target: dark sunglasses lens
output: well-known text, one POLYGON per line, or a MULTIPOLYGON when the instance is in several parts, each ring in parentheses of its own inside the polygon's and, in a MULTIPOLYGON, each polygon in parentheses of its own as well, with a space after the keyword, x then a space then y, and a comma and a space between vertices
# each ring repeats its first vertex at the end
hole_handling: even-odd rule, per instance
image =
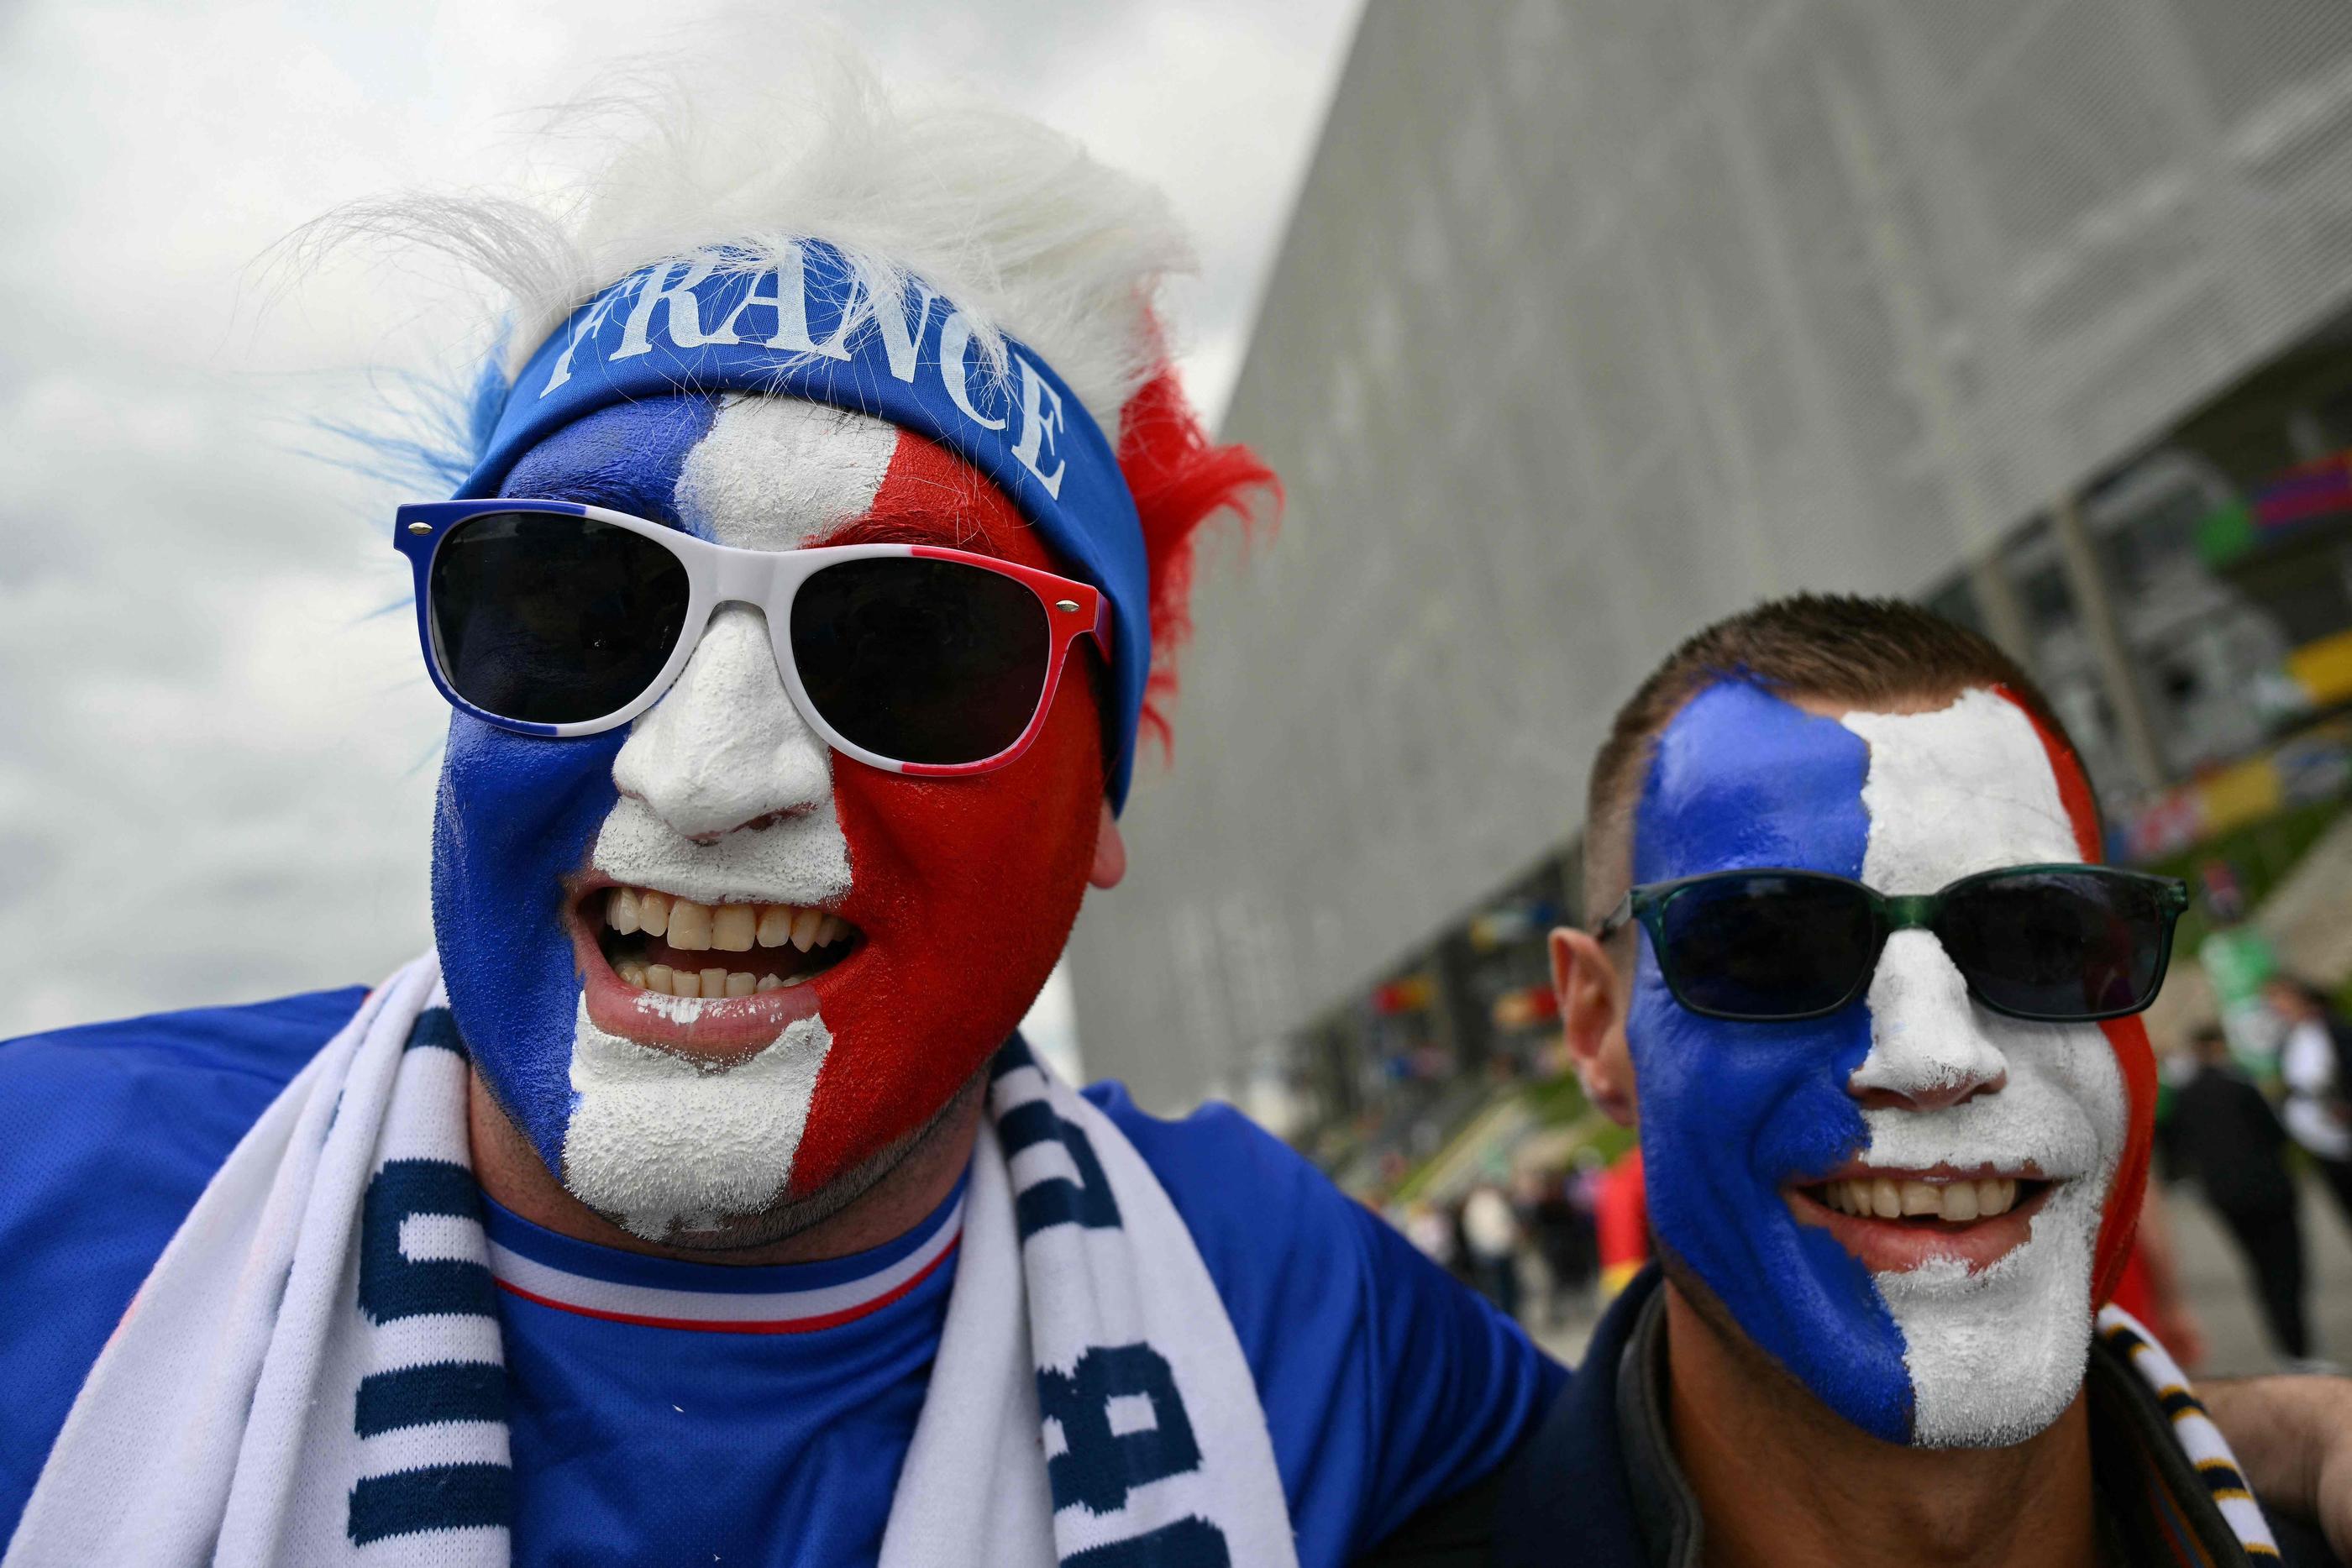
POLYGON ((1985 1002, 2005 1011, 2057 1021, 2124 1015, 2148 1005, 2160 983, 2170 917, 2158 883, 2089 870, 2025 871, 1972 883, 1947 897, 1936 931, 1940 943, 1985 1002))
POLYGON ((431 625, 445 679, 467 703, 501 717, 544 724, 583 723, 613 713, 641 695, 659 674, 680 637, 689 598, 688 573, 677 559, 653 539, 594 519, 555 513, 487 513, 454 527, 435 552, 426 596, 431 625))
POLYGON ((1675 893, 1664 906, 1663 962, 1674 988, 1685 1003, 1709 1012, 1758 1020, 1794 1018, 1832 1009, 1851 997, 1874 956, 1874 919, 1868 898, 1860 887, 1827 879, 1760 874, 1701 882, 1675 893))
POLYGON ((1028 586, 968 562, 892 556, 842 562, 812 574, 796 593, 791 613, 792 648, 803 687, 816 711, 851 743, 892 760, 937 766, 978 762, 998 755, 1017 741, 1038 709, 1050 664, 1050 632, 1044 605, 1028 586))

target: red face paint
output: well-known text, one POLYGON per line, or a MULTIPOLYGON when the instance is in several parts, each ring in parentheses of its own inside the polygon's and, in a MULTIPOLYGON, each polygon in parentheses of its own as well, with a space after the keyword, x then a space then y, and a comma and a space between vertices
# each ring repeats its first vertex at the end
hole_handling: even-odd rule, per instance
MULTIPOLYGON (((2129 1118, 2125 1145, 2107 1199, 2094 1260, 2092 1296, 2094 1307, 2105 1304, 2113 1295, 2129 1259, 2147 1181, 2155 1119, 2157 1074, 2151 1049, 2140 1017, 2107 1020, 2101 1025, 2118 1061, 2126 1093, 2129 1118)), ((2036 712, 2011 689, 1996 686, 1994 691, 2027 715, 2043 746, 2075 835, 2079 855, 2084 863, 2102 862, 2102 833, 2095 799, 2076 758, 2036 712)))
MULTIPOLYGON (((925 1124, 1010 1035, 1057 959, 1084 896, 1106 782, 1095 654, 1073 658, 1037 742, 1013 765, 975 778, 925 779, 887 773, 835 756, 835 799, 851 863, 851 890, 839 913, 864 934, 853 957, 809 982, 834 1042, 819 1078, 790 1186, 794 1197, 813 1192, 925 1124)), ((904 432, 870 513, 820 543, 890 539, 949 545, 1066 572, 1005 498, 974 470, 924 439, 904 432)))

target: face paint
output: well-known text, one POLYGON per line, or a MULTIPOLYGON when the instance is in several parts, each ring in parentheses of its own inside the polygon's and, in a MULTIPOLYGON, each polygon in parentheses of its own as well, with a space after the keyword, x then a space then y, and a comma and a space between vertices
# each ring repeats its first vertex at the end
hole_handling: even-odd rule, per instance
MULTIPOLYGON (((927 1124, 1012 1030, 1059 954, 1082 894, 1103 787, 1099 712, 1091 681, 1065 680, 1037 744, 1013 766, 973 778, 933 781, 888 774, 834 756, 806 727, 786 695, 759 611, 735 604, 715 614, 677 684, 624 737, 545 742, 484 730, 487 760, 443 785, 446 851, 436 868, 482 930, 504 925, 504 953, 533 955, 529 993, 499 997, 499 972, 452 990, 453 1004, 495 1092, 573 1193, 641 1234, 676 1239, 809 1196, 927 1124), (740 1000, 665 997, 624 981, 604 955, 606 889, 619 885, 716 904, 820 906, 848 924, 847 956, 790 988, 740 1000), (559 775, 577 802, 558 831, 532 804, 559 775)), ((651 402, 605 410, 534 448, 507 483, 506 493, 600 501, 737 548, 781 549, 879 538, 950 544, 1045 568, 1055 565, 1001 494, 943 450, 877 421, 787 399, 728 400, 680 444, 677 414, 651 402)), ((720 968, 760 966, 757 949, 703 955, 720 968)))
MULTIPOLYGON (((436 801, 432 881, 436 940, 455 1017, 493 1094, 556 1172, 572 1103, 569 1069, 582 984, 571 931, 567 881, 578 873, 615 800, 611 767, 627 735, 618 731, 577 741, 553 741, 511 734, 454 713, 436 801)), ((654 519, 675 520, 672 498, 686 456, 710 429, 715 406, 706 399, 680 398, 614 407, 573 423, 538 445, 518 466, 507 493, 597 502, 654 519)))
MULTIPOLYGON (((1659 1241, 1696 1272, 1751 1339, 1845 1419, 1893 1442, 1907 1436, 1911 1406, 1899 1336, 1865 1270, 1822 1228, 1798 1224, 1780 1192, 1791 1175, 1828 1170, 1864 1144, 1861 1110, 1843 1086, 1870 1049, 1870 1016, 1859 1008, 1803 1023, 1756 1024, 1708 1019, 1681 1009, 1665 988, 1650 942, 1643 936, 1627 1032, 1637 1079, 1642 1147, 1651 1222, 1659 1241)), ((1860 877, 1870 828, 1861 800, 1869 760, 1863 740, 1831 719, 1811 716, 1746 683, 1726 681, 1696 695, 1660 734, 1635 823, 1634 881, 1644 883, 1741 866, 1801 867, 1860 877)))
MULTIPOLYGON (((2054 1420, 2079 1387, 2090 1329, 2094 1245, 2128 1126, 2118 1060, 2098 1026, 2028 1025, 1979 1009, 1932 934, 1906 931, 1889 939, 1864 1005, 1803 1024, 1743 1024, 1697 1018, 1671 1001, 1645 942, 1630 1027, 1654 1227, 1754 1339, 1843 1416, 1886 1439, 1937 1445, 2014 1443, 2054 1420), (1789 1189, 1828 1179, 2026 1170, 2053 1182, 2015 1218, 1945 1231, 1849 1219, 1789 1189)), ((1637 881, 1747 865, 1793 865, 1853 876, 1885 892, 1927 892, 1991 866, 2080 859, 2075 826, 2042 740, 2022 710, 1990 692, 1972 692, 1939 713, 1816 717, 1741 683, 1724 683, 1696 698, 1664 733, 1637 820, 1637 881)))
MULTIPOLYGON (((1866 1108, 1869 1166, 1901 1170, 2031 1170, 2051 1183, 2024 1239, 1982 1269, 1951 1256, 1875 1278, 1904 1339, 1915 1402, 1914 1441, 1927 1446, 2003 1446, 2047 1427, 2073 1399, 2081 1384, 2092 1326, 2094 1252, 2128 1126, 2122 1073, 2106 1035, 2097 1024, 2052 1025, 2008 1019, 1972 1005, 1960 975, 1930 932, 1912 931, 1890 938, 1867 998, 1874 1042, 1852 1083, 1926 1103, 1984 1085, 1989 1091, 1936 1109, 1866 1108)), ((1970 691, 1938 712, 1895 716, 1848 713, 1843 722, 1872 748, 1864 803, 1873 825, 1863 880, 1884 890, 1928 891, 1998 865, 2074 861, 2078 836, 2041 738, 2023 709, 1986 690, 1970 691)))

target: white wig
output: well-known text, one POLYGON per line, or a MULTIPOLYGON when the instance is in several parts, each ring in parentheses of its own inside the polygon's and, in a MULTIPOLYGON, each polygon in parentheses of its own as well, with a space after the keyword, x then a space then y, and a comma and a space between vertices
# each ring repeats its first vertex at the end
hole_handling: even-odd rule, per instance
POLYGON ((356 204, 322 220, 302 237, 306 251, 362 235, 418 244, 456 256, 505 295, 504 380, 577 308, 604 287, 656 262, 712 258, 749 267, 770 264, 784 241, 818 237, 838 246, 884 299, 916 275, 962 308, 992 360, 1006 334, 1033 345, 1076 392, 1115 443, 1128 401, 1166 364, 1154 304, 1161 278, 1191 266, 1191 251, 1166 200, 1154 187, 1094 162, 1076 141, 1013 112, 962 98, 897 98, 854 51, 826 27, 770 15, 730 16, 724 47, 645 68, 618 89, 552 111, 550 144, 587 150, 586 169, 538 198, 414 196, 356 204))
POLYGON ((1165 742, 1176 652, 1188 634, 1194 535, 1202 522, 1225 512, 1268 519, 1280 502, 1276 477, 1244 447, 1216 445, 1183 397, 1156 311, 1162 279, 1191 266, 1191 249, 1158 190, 1095 162, 1074 141, 1025 117, 965 98, 896 98, 830 29, 772 12, 730 14, 695 54, 635 72, 616 88, 552 113, 550 146, 585 149, 579 176, 549 182, 540 198, 416 196, 353 204, 296 236, 297 257, 361 237, 421 245, 454 256, 493 286, 506 341, 463 414, 409 385, 405 434, 329 425, 373 455, 370 472, 456 483, 467 473, 520 367, 572 313, 606 286, 656 263, 713 260, 721 269, 773 266, 787 241, 824 239, 847 256, 868 293, 866 308, 893 306, 912 275, 963 310, 982 354, 1002 369, 1005 335, 1033 346, 1076 393, 1111 442, 1138 507, 1149 570, 1153 663, 1141 723, 1165 742))

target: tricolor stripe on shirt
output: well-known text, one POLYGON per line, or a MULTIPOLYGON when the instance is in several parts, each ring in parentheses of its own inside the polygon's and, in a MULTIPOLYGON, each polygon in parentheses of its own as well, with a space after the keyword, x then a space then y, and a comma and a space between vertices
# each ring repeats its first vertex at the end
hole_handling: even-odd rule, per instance
POLYGON ((885 1247, 850 1258, 818 1263, 761 1267, 690 1264, 596 1248, 552 1234, 492 1204, 487 1229, 490 1265, 497 1289, 515 1298, 580 1315, 652 1327, 733 1333, 793 1333, 814 1332, 856 1321, 905 1297, 952 1259, 962 1231, 963 1195, 961 1189, 917 1230, 885 1247))

